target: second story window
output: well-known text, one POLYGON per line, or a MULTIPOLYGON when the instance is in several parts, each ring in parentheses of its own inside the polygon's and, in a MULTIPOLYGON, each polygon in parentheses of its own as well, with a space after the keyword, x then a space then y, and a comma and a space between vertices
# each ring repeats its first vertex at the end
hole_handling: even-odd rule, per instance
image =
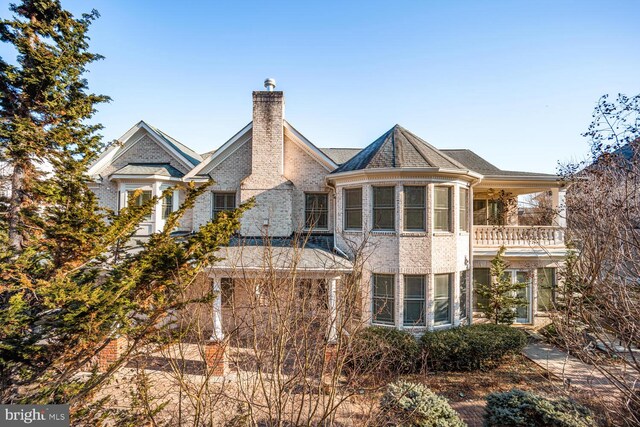
POLYGON ((228 211, 235 209, 236 207, 235 193, 227 193, 213 192, 213 198, 212 217, 215 219, 219 212, 228 211))
POLYGON ((395 230, 395 187, 373 187, 373 230, 395 230))
POLYGON ((362 230, 362 188, 344 189, 344 230, 362 230))
POLYGON ((426 186, 404 186, 404 229, 408 231, 426 231, 426 197, 425 199, 426 190, 426 186))
POLYGON ((469 194, 469 190, 466 188, 461 188, 459 194, 460 198, 459 203, 459 222, 461 231, 469 231, 469 216, 468 212, 469 194))
POLYGON ((328 195, 325 193, 305 193, 305 227, 309 229, 319 229, 324 230, 328 229, 328 195))
POLYGON ((434 190, 434 229, 437 231, 451 231, 451 188, 443 186, 436 186, 434 190))

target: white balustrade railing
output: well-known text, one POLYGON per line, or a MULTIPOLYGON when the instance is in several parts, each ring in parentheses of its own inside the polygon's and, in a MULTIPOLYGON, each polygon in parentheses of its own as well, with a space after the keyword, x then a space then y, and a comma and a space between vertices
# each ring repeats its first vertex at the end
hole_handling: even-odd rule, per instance
POLYGON ((473 225, 474 239, 475 246, 529 246, 533 245, 542 246, 563 246, 565 229, 557 226, 481 226, 473 225))

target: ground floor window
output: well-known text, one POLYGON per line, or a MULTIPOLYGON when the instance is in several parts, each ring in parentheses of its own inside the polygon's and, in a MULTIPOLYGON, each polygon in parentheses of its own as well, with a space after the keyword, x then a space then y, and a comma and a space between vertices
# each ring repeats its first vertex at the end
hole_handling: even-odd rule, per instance
POLYGON ((556 268, 539 268, 537 271, 537 311, 548 311, 554 308, 556 301, 556 292, 557 288, 556 279, 556 268))
POLYGON ((221 304, 224 306, 233 306, 234 286, 234 278, 225 277, 221 279, 220 288, 221 286, 220 292, 221 304))
POLYGON ((489 268, 473 268, 474 288, 474 293, 473 310, 480 311, 487 306, 488 300, 486 297, 480 295, 477 291, 480 286, 488 286, 490 283, 491 277, 489 268))
POLYGON ((434 326, 452 323, 451 297, 452 297, 452 274, 440 274, 434 276, 434 326))
POLYGON ((425 275, 404 275, 404 315, 403 324, 406 326, 425 326, 425 275))
POLYGON ((395 280, 395 275, 379 274, 373 274, 373 323, 394 324, 395 319, 394 315, 395 297, 395 288, 394 284, 395 280))
POLYGON ((512 283, 526 283, 526 287, 518 290, 517 293, 518 297, 522 298, 527 302, 521 305, 516 308, 516 323, 531 323, 531 283, 529 271, 512 271, 512 283))
MULTIPOLYGON (((127 195, 128 205, 135 206, 142 206, 149 201, 152 197, 152 190, 127 190, 126 195, 127 195)), ((145 219, 145 221, 152 221, 152 214, 149 214, 145 219)))
POLYGON ((460 318, 463 319, 468 316, 467 308, 468 288, 468 276, 469 270, 464 271, 460 272, 460 300, 459 304, 460 308, 460 318))

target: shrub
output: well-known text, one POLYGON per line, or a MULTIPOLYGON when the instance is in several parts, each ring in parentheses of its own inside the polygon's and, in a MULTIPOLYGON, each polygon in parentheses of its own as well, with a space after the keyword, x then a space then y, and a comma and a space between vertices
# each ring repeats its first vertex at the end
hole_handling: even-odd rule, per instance
POLYGON ((523 349, 527 342, 526 334, 520 330, 505 325, 485 324, 481 324, 425 333, 421 340, 425 362, 430 369, 437 370, 475 370, 493 367, 506 355, 519 353, 523 349))
POLYGON ((557 399, 552 400, 529 392, 514 389, 508 392, 499 392, 488 395, 485 416, 485 426, 517 427, 515 426, 548 427, 588 427, 596 424, 589 410, 567 398, 557 399))
POLYGON ((466 425, 460 418, 456 411, 452 409, 446 399, 437 395, 421 384, 414 383, 401 380, 388 385, 387 389, 380 402, 381 410, 385 418, 395 425, 400 426, 423 427, 462 427, 466 425))
POLYGON ((355 335, 352 340, 349 357, 345 360, 345 366, 359 374, 371 373, 380 374, 399 374, 415 372, 419 368, 418 364, 420 357, 420 347, 418 342, 412 334, 394 329, 381 327, 370 327, 364 329, 355 335))

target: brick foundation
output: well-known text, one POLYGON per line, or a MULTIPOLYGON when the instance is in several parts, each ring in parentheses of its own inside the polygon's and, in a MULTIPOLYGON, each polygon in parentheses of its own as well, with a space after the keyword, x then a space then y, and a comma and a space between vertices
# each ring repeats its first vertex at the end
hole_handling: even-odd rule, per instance
POLYGON ((126 339, 123 337, 118 337, 110 340, 107 344, 98 354, 97 360, 98 370, 101 372, 106 372, 112 364, 119 360, 119 359, 124 353, 126 349, 126 339))
POLYGON ((214 341, 208 341, 205 345, 205 360, 207 367, 210 371, 213 376, 223 376, 225 373, 226 358, 225 354, 226 346, 224 342, 214 341))

